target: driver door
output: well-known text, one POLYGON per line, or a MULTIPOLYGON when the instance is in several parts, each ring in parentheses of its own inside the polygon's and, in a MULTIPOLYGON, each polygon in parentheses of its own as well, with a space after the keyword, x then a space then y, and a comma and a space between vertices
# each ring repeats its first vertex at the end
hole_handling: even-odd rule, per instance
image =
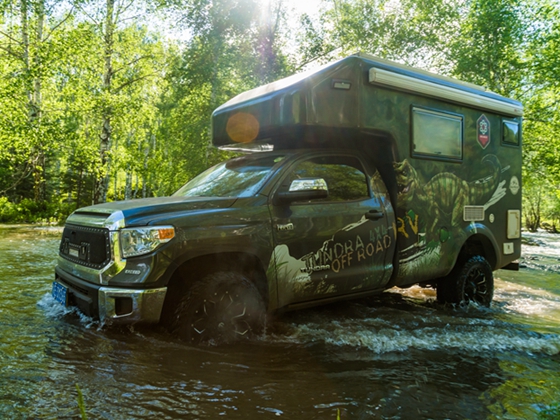
POLYGON ((295 303, 308 302, 380 288, 389 281, 392 268, 391 257, 394 247, 394 238, 387 225, 387 218, 382 199, 372 193, 364 167, 358 156, 348 155, 320 154, 297 161, 288 168, 274 196, 285 196, 293 182, 300 179, 315 181, 324 179, 328 188, 328 197, 307 200, 298 198, 293 201, 272 199, 271 210, 274 234, 274 253, 279 307, 295 303))

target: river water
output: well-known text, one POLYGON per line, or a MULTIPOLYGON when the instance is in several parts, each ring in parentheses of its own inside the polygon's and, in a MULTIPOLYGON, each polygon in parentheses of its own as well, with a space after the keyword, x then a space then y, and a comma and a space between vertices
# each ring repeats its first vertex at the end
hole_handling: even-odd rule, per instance
POLYGON ((524 245, 521 271, 496 271, 495 300, 490 310, 473 306, 463 309, 446 308, 436 304, 434 290, 415 288, 388 291, 379 297, 288 314, 274 321, 262 339, 234 346, 197 348, 189 347, 159 329, 106 328, 55 303, 49 295, 61 229, 53 228, 0 226, 0 419, 60 419, 79 418, 77 384, 83 394, 88 419, 213 419, 217 418, 262 419, 373 419, 528 419, 551 418, 550 411, 559 415, 560 381, 560 236, 543 233, 525 234, 530 244, 524 245))

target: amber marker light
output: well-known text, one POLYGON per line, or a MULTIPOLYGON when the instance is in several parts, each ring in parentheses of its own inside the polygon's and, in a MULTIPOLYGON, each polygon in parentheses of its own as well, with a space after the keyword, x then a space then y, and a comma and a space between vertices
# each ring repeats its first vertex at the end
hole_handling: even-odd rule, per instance
POLYGON ((175 234, 175 232, 174 228, 160 228, 158 231, 159 235, 159 239, 166 242, 174 238, 175 234))
POLYGON ((231 116, 228 120, 226 127, 226 131, 229 137, 236 143, 249 143, 256 139, 259 133, 260 125, 256 117, 248 113, 240 112, 231 116))

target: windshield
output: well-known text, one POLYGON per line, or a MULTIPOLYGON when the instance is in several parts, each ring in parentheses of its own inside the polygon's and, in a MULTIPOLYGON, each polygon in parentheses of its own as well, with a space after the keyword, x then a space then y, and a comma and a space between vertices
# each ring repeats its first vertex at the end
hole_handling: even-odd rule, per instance
POLYGON ((207 170, 191 180, 174 194, 174 196, 195 197, 247 197, 256 195, 268 177, 272 172, 273 167, 285 157, 281 155, 276 154, 264 156, 249 156, 231 160, 217 165, 207 170))

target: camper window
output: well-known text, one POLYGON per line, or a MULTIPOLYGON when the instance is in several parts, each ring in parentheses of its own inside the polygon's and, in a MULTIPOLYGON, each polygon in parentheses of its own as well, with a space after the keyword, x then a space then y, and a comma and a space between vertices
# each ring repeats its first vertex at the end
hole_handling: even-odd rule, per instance
POLYGON ((463 117, 459 115, 412 107, 412 154, 416 156, 425 156, 458 160, 462 160, 463 126, 463 117))
POLYGON ((519 145, 519 123, 512 121, 503 121, 503 143, 510 145, 515 145, 515 146, 519 145))

